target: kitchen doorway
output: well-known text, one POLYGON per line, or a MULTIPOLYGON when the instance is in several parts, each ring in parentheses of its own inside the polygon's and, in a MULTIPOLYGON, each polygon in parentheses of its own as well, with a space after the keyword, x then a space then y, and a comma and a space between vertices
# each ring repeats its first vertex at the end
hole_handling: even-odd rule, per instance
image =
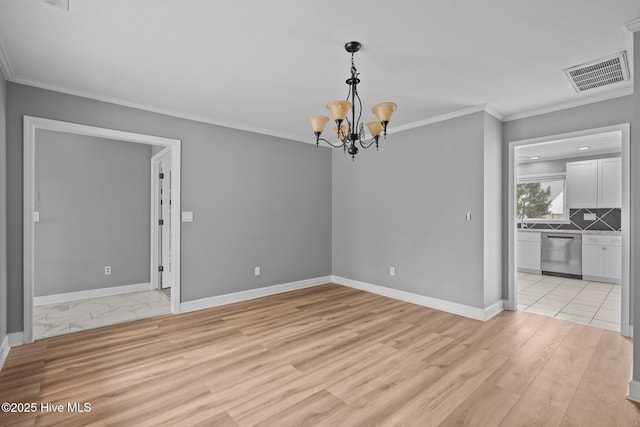
POLYGON ((509 142, 508 249, 508 309, 523 310, 552 317, 617 330, 624 336, 630 335, 630 245, 629 241, 630 171, 629 124, 625 124, 519 141, 509 142))

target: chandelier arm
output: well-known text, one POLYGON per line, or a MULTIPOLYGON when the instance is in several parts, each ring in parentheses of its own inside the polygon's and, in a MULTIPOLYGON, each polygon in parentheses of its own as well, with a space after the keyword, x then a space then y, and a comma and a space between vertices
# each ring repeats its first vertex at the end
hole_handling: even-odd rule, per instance
POLYGON ((346 143, 341 143, 337 145, 335 145, 328 140, 324 138, 318 138, 318 141, 323 141, 330 145, 331 146, 335 148, 340 148, 344 146, 345 144, 346 143))
MULTIPOLYGON (((349 117, 348 112, 344 120, 347 122, 349 128, 349 132, 350 134, 352 129, 353 129, 352 125, 353 125, 349 119, 349 117)), ((346 100, 349 101, 351 97, 352 93, 352 88, 350 84, 348 94, 346 100)), ((350 108, 353 108, 353 104, 352 107, 350 108)))
POLYGON ((359 113, 357 121, 356 125, 355 123, 356 128, 356 132, 360 132, 359 131, 357 128, 360 124, 362 113, 363 108, 362 107, 362 102, 356 90, 355 93, 355 94, 359 104, 359 113))
POLYGON ((360 144, 363 149, 367 149, 371 147, 374 143, 376 143, 378 139, 375 137, 374 137, 368 141, 360 141, 360 144))
POLYGON ((349 87, 348 93, 346 99, 344 100, 349 101, 350 101, 351 93, 352 89, 351 85, 348 85, 349 87))

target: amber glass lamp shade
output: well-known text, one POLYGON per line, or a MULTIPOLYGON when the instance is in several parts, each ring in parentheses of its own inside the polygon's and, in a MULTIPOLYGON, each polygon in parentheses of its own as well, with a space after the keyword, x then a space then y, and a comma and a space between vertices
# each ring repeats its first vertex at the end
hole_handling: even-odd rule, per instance
POLYGON ((325 116, 312 116, 307 118, 307 120, 311 127, 315 135, 316 134, 321 134, 329 120, 329 118, 325 116))
POLYGON ((372 137, 376 137, 380 135, 382 133, 383 129, 383 125, 379 122, 368 122, 370 123, 366 123, 366 127, 367 127, 372 137))
POLYGON ((389 122, 393 114, 397 109, 397 105, 392 102, 384 102, 374 106, 372 109, 372 114, 373 112, 381 123, 389 122))
POLYGON ((326 107, 331 113, 335 121, 341 121, 345 119, 348 112, 352 108, 352 103, 347 101, 334 101, 326 105, 326 107))

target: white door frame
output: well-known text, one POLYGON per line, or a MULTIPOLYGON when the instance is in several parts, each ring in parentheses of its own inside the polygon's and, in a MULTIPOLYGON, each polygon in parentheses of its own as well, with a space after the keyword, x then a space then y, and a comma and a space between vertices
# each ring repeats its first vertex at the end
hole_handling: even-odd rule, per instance
POLYGON ((631 318, 630 271, 631 267, 630 258, 630 220, 631 216, 630 189, 631 180, 630 169, 630 123, 621 124, 529 139, 509 142, 509 155, 508 178, 509 182, 508 203, 508 310, 516 310, 516 285, 517 269, 515 264, 516 256, 516 209, 515 205, 516 195, 515 181, 516 147, 539 143, 555 141, 609 132, 620 132, 622 145, 621 153, 622 165, 622 213, 621 217, 622 235, 622 271, 621 294, 621 334, 628 337, 631 333, 630 322, 631 318))
POLYGON ((36 130, 49 130, 136 143, 140 143, 167 147, 171 150, 172 158, 172 187, 173 191, 172 208, 172 228, 174 235, 172 242, 172 248, 174 263, 173 269, 175 278, 171 296, 171 313, 178 313, 180 309, 180 219, 181 160, 181 140, 128 132, 24 115, 23 121, 24 139, 24 178, 23 189, 24 193, 23 212, 23 252, 24 283, 23 338, 24 343, 33 342, 34 266, 34 249, 35 225, 33 220, 35 209, 35 152, 36 130))
MULTIPOLYGON (((150 268, 151 286, 152 289, 160 289, 159 271, 157 267, 161 262, 159 255, 159 243, 158 234, 159 230, 158 219, 158 196, 159 192, 158 183, 158 178, 160 163, 165 155, 171 155, 171 148, 167 147, 151 157, 151 251, 150 256, 151 264, 150 268)), ((172 275, 173 277, 173 268, 172 275)))

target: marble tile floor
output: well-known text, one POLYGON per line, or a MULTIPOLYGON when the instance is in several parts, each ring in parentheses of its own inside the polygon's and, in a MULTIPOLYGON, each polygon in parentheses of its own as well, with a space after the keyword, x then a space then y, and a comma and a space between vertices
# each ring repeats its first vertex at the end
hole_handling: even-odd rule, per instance
POLYGON ((617 284, 593 282, 553 276, 524 273, 518 273, 517 284, 517 306, 519 310, 598 327, 620 332, 621 316, 621 286, 617 284))
POLYGON ((152 290, 79 300, 68 302, 34 306, 34 338, 38 339, 89 329, 170 313, 170 299, 163 293, 157 290, 152 290))

